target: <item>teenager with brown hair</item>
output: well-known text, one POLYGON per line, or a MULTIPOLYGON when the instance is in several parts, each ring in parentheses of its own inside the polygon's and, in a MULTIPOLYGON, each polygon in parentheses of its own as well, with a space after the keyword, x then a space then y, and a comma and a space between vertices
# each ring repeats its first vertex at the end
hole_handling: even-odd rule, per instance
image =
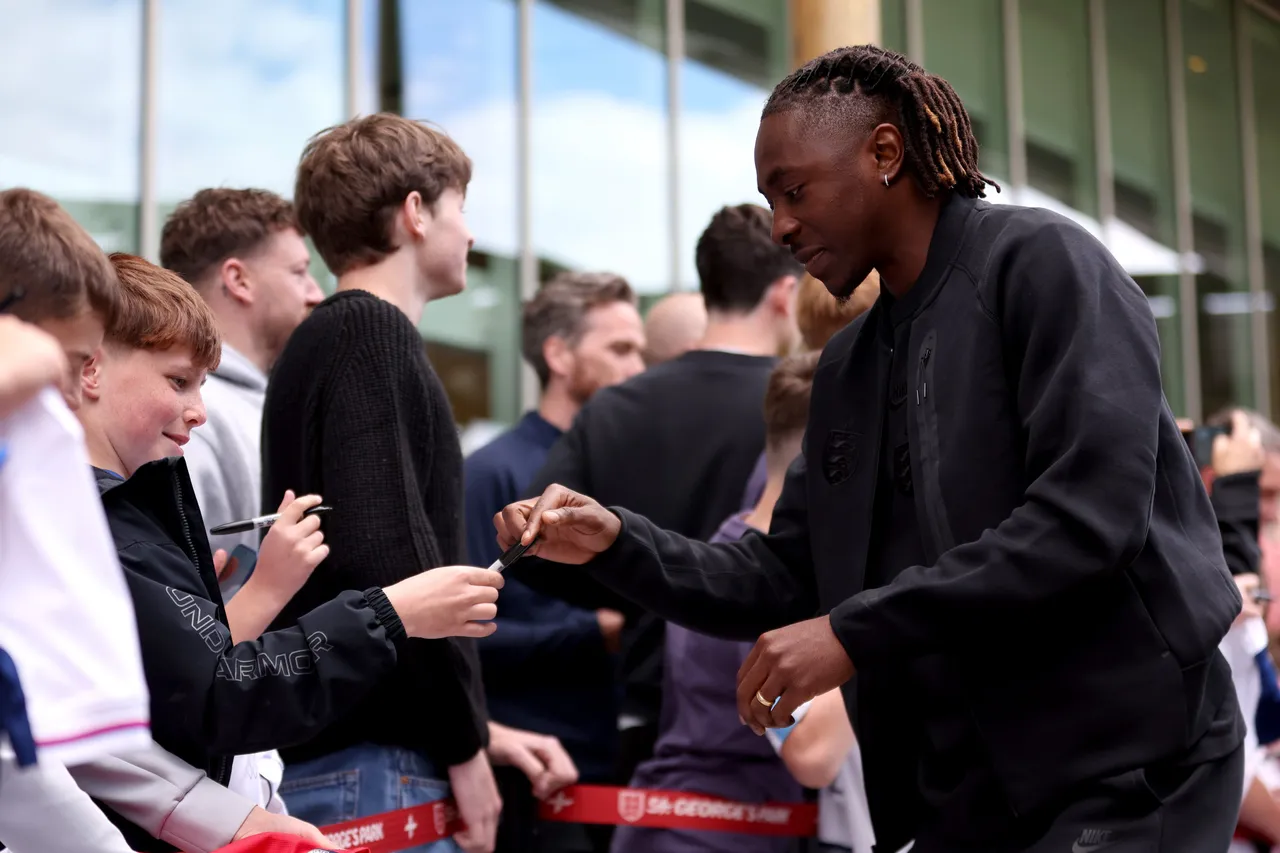
MULTIPOLYGON (((440 131, 400 116, 379 113, 350 121, 314 136, 305 149, 299 166, 294 198, 300 224, 338 280, 337 293, 320 304, 293 334, 276 364, 268 386, 263 427, 264 500, 285 488, 321 494, 335 508, 324 524, 332 552, 281 615, 282 624, 348 588, 393 583, 429 568, 465 561, 461 447, 444 387, 427 358, 418 327, 428 303, 463 291, 472 239, 462 208, 472 164, 456 142, 440 131)), ((323 825, 453 795, 467 830, 428 849, 491 851, 501 804, 489 762, 515 763, 554 787, 571 778, 571 764, 559 744, 548 747, 547 738, 489 725, 475 646, 468 638, 408 642, 368 699, 308 742, 283 751, 287 763, 282 791, 293 813, 323 825)))

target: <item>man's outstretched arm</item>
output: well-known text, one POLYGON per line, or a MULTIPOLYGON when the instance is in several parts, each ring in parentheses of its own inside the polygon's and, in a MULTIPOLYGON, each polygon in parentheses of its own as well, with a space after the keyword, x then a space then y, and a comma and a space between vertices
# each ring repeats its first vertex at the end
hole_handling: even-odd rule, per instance
MULTIPOLYGON (((767 537, 752 533, 739 542, 711 545, 661 529, 639 515, 620 508, 606 509, 588 497, 553 484, 540 497, 512 504, 494 518, 502 547, 539 537, 533 552, 549 562, 586 566, 593 578, 662 618, 703 633, 733 639, 755 639, 761 632, 816 615, 817 597, 809 549, 803 460, 796 460, 773 515, 772 531, 767 537)), ((556 571, 549 564, 540 570, 556 571)))

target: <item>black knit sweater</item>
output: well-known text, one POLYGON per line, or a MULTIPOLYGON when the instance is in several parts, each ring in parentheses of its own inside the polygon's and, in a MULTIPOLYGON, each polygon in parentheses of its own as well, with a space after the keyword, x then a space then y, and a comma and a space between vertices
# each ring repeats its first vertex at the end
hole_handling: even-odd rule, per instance
MULTIPOLYGON (((421 338, 409 319, 395 306, 365 291, 343 291, 325 300, 293 334, 273 370, 266 398, 262 431, 264 512, 275 511, 285 490, 320 494, 333 509, 322 523, 331 554, 280 615, 276 624, 286 624, 345 590, 390 585, 425 569, 464 562, 462 455, 451 412, 441 381, 427 360, 421 338)), ((403 642, 397 668, 362 704, 307 745, 284 751, 286 761, 306 760, 366 741, 415 749, 442 768, 465 762, 487 743, 487 718, 476 651, 470 639, 403 642)))

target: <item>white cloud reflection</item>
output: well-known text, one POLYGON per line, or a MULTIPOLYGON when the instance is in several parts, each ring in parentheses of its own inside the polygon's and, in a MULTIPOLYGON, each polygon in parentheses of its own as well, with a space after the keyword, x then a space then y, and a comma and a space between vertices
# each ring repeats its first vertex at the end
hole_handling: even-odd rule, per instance
MULTIPOLYGON (((262 186, 289 195, 300 149, 311 133, 343 119, 343 0, 164 0, 161 5, 158 105, 157 189, 161 203, 172 203, 207 185, 262 186)), ((560 11, 535 15, 535 89, 532 149, 535 248, 541 255, 572 266, 616 270, 645 291, 665 290, 671 273, 667 134, 662 57, 633 42, 620 57, 621 37, 560 11)), ((0 118, 0 186, 28 185, 68 200, 120 203, 137 201, 142 10, 139 0, 8 0, 0 36, 0 118)), ((431 2, 413 13, 440 27, 407 38, 406 112, 439 123, 466 148, 477 165, 466 208, 481 248, 512 258, 518 253, 514 6, 509 0, 470 0, 464 8, 431 2)), ((681 284, 694 285, 693 246, 710 215, 723 204, 757 200, 752 149, 764 92, 701 67, 686 75, 686 85, 701 87, 691 103, 715 105, 681 114, 679 267, 681 284)), ((1111 225, 1092 229, 1133 265, 1154 273, 1177 268, 1172 251, 1111 225)))

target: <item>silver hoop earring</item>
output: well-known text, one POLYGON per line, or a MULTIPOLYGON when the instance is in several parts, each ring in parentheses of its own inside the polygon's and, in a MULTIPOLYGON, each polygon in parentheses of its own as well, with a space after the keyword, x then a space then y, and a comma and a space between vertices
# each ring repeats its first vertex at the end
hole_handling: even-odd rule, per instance
POLYGON ((889 180, 887 174, 884 174, 883 177, 884 184, 886 188, 889 188, 889 180))

